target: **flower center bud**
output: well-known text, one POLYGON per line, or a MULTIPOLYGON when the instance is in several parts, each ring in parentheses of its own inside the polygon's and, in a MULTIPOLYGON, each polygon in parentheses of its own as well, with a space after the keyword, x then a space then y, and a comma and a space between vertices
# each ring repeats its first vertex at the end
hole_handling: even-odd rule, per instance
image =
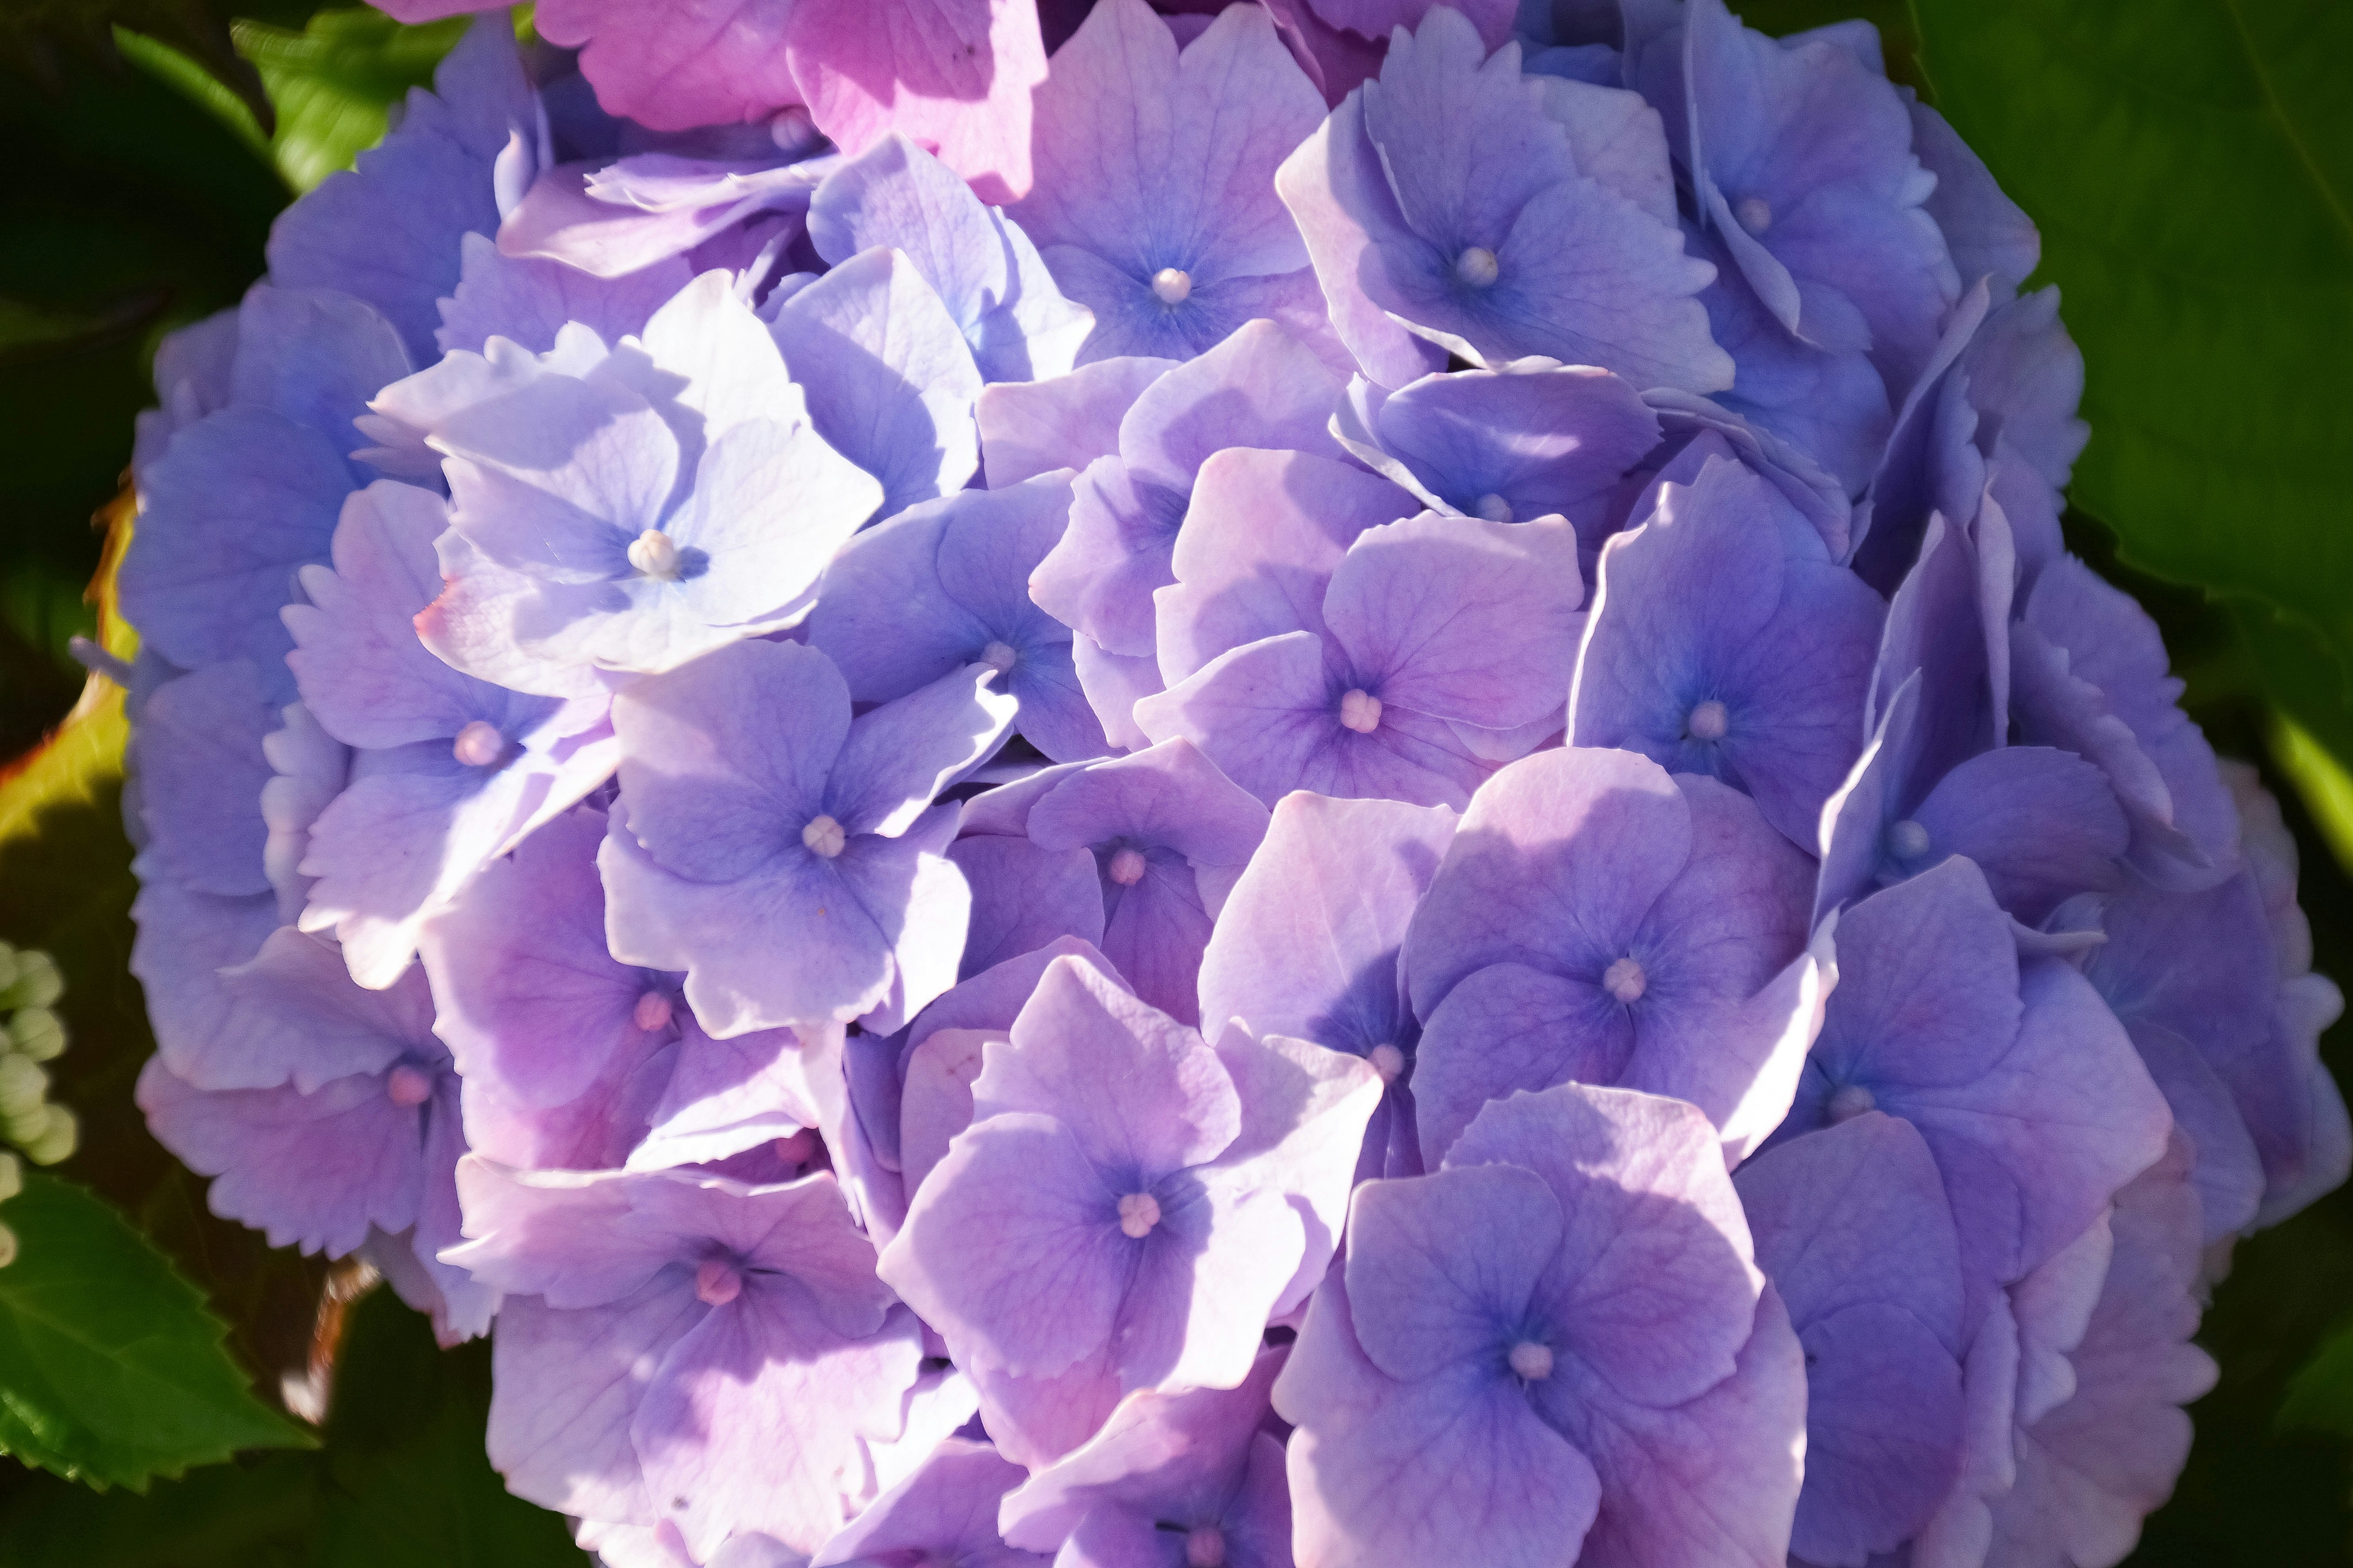
POLYGON ((1753 236, 1762 235, 1771 225, 1774 216, 1770 204, 1761 197, 1750 196, 1742 199, 1734 205, 1733 214, 1742 227, 1753 236))
POLYGON ((1639 1000, 1647 990, 1647 975, 1640 963, 1630 955, 1621 957, 1610 964, 1602 976, 1603 988, 1621 1005, 1630 1005, 1639 1000))
POLYGON ((1155 273, 1151 281, 1151 289, 1155 298, 1165 305, 1172 307, 1184 303, 1192 293, 1193 282, 1187 271, 1174 268, 1166 268, 1155 273))
POLYGON ((681 575, 681 554, 674 542, 659 529, 647 529, 628 546, 627 556, 631 566, 645 576, 666 581, 677 581, 681 575))
POLYGON ((773 1140, 773 1151, 784 1163, 796 1166, 809 1163, 816 1156, 820 1146, 818 1137, 813 1131, 805 1128, 789 1136, 773 1140))
POLYGON ((394 1104, 408 1108, 420 1105, 432 1097, 433 1083, 430 1076, 417 1067, 405 1063, 395 1067, 387 1076, 385 1086, 385 1095, 394 1104))
POLYGON ((1508 1361, 1513 1372, 1523 1380, 1535 1383, 1547 1379, 1554 1370, 1555 1357, 1551 1348, 1535 1341, 1524 1341, 1514 1345, 1509 1352, 1508 1361))
POLYGON ((797 157, 805 156, 822 137, 814 125, 813 118, 806 108, 796 105, 781 110, 773 117, 769 124, 770 138, 778 150, 797 157))
POLYGON ((497 762, 505 750, 505 739, 497 727, 484 721, 475 720, 463 726, 452 742, 452 754, 457 762, 468 767, 487 767, 497 762))
POLYGON ((696 1271, 695 1292, 700 1300, 713 1307, 724 1306, 740 1296, 743 1283, 741 1274, 733 1264, 724 1259, 713 1258, 703 1260, 696 1271))
POLYGON ((1385 1083, 1394 1083, 1403 1072, 1405 1066, 1404 1054, 1395 1044, 1382 1043, 1373 1047, 1367 1054, 1366 1059, 1385 1083))
POLYGON ((814 854, 828 859, 839 856, 846 846, 847 836, 840 824, 831 816, 821 815, 809 822, 801 832, 802 843, 814 854))
POLYGON ((642 1031, 654 1032, 667 1027, 672 1020, 674 1008, 671 999, 660 991, 649 989, 641 994, 635 1005, 633 1016, 637 1026, 642 1031))
POLYGON ((1339 715, 1341 724, 1345 728, 1358 733, 1369 734, 1379 727, 1384 706, 1375 695, 1356 688, 1346 692, 1341 700, 1339 715))
POLYGON ((1828 1101, 1827 1113, 1831 1123, 1841 1123, 1875 1109, 1875 1097, 1867 1087, 1857 1084, 1848 1084, 1836 1090, 1828 1101))
POLYGON ((990 641, 981 653, 980 661, 1000 674, 1008 671, 1018 660, 1018 651, 1004 641, 990 641))
POLYGON ((1514 510, 1506 499, 1496 493, 1489 493, 1481 497, 1474 504, 1473 513, 1483 520, 1498 523, 1510 523, 1515 521, 1514 510))
POLYGON ((1118 1203, 1120 1227, 1124 1235, 1131 1238, 1142 1239, 1159 1223, 1162 1215, 1157 1200, 1150 1193, 1135 1193, 1121 1196, 1118 1203))
POLYGON ((1223 1568, 1228 1560, 1225 1539, 1218 1527, 1205 1525, 1194 1529, 1187 1534, 1185 1547, 1185 1561, 1187 1568, 1223 1568))
POLYGON ((1714 742, 1723 738, 1728 730, 1728 713, 1725 704, 1720 700, 1710 699, 1696 704, 1687 718, 1686 731, 1690 738, 1704 742, 1714 742))
POLYGON ((1900 860, 1916 859, 1926 855, 1930 847, 1930 836, 1923 825, 1912 819, 1902 819, 1891 825, 1886 833, 1886 847, 1892 857, 1900 860))
POLYGON ((1499 265, 1495 253, 1485 247, 1473 246, 1459 253, 1453 268, 1454 275, 1461 283, 1475 289, 1483 289, 1494 283, 1499 276, 1499 265))
POLYGON ((1134 847, 1122 847, 1112 856, 1108 868, 1108 875, 1113 882, 1121 886, 1134 886, 1144 879, 1147 867, 1146 858, 1134 847))

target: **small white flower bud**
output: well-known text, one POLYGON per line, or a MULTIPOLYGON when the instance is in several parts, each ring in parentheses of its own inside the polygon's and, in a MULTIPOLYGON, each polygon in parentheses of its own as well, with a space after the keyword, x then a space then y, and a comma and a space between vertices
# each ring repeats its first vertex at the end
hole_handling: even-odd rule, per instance
POLYGON ((1728 710, 1721 700, 1709 699, 1695 705, 1687 718, 1686 733, 1690 738, 1704 742, 1715 742, 1722 739, 1728 731, 1728 710))
POLYGON ((387 1076, 385 1083, 386 1097, 396 1105, 409 1107, 420 1106, 432 1097, 434 1087, 432 1078, 424 1070, 415 1066, 404 1063, 395 1067, 387 1076))
POLYGON ((1458 280, 1470 288, 1483 289, 1493 284, 1499 276, 1499 263, 1494 252, 1485 247, 1473 246, 1459 253, 1452 269, 1458 280))
POLYGON ((743 1283, 741 1273, 732 1262, 716 1258, 704 1259, 698 1267, 696 1277, 696 1294, 700 1300, 714 1307, 725 1306, 740 1295, 743 1283))
POLYGON ((1621 957, 1610 964, 1602 976, 1603 988, 1621 1005, 1631 1005, 1644 994, 1647 988, 1647 975, 1641 964, 1629 954, 1621 957))
POLYGON ((664 581, 676 581, 681 576, 681 558, 677 544, 659 529, 647 529, 629 545, 627 553, 629 563, 636 571, 648 577, 664 581))
POLYGON ((462 766, 486 768, 498 762, 506 749, 506 740, 495 726, 485 721, 475 720, 463 726, 452 742, 452 755, 462 766))
POLYGON ((1832 1123, 1841 1123, 1875 1109, 1875 1098, 1871 1089, 1860 1084, 1850 1084, 1841 1087, 1831 1095, 1827 1106, 1827 1116, 1832 1123))

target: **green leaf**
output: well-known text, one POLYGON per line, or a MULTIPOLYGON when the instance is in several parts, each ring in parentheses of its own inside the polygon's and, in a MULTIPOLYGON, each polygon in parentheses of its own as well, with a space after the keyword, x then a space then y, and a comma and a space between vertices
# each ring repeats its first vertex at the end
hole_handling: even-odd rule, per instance
POLYGON ((144 1488, 150 1478, 226 1458, 241 1448, 309 1447, 316 1441, 305 1429, 259 1404, 222 1344, 227 1326, 206 1310, 202 1296, 111 1209, 86 1191, 41 1173, 29 1173, 23 1192, 5 1205, 5 1219, 20 1241, 17 1259, 0 1271, 0 1447, 26 1463, 96 1484, 144 1488))
MULTIPOLYGON (((271 157, 271 128, 280 125, 274 117, 256 110, 251 100, 234 89, 207 66, 165 39, 118 26, 113 32, 113 43, 124 59, 212 115, 252 153, 267 161, 271 157)), ((239 64, 250 71, 250 63, 240 59, 239 64)))
POLYGON ((144 1495, 92 1492, 37 1473, 0 1474, 0 1562, 11 1568, 588 1568, 560 1518, 507 1494, 484 1456, 484 1433, 491 1386, 490 1346, 484 1341, 440 1352, 425 1320, 381 1288, 353 1305, 337 1363, 323 1447, 307 1454, 251 1455, 156 1484, 144 1495))
POLYGON ((125 58, 215 117, 252 151, 270 160, 292 192, 305 193, 339 170, 352 167, 359 153, 379 142, 387 130, 389 110, 413 88, 430 87, 435 68, 470 25, 464 16, 431 25, 406 26, 370 7, 321 10, 301 30, 242 18, 231 29, 239 57, 259 70, 276 114, 273 132, 202 62, 164 41, 118 28, 115 41, 125 58))
POLYGON ((2290 1380, 2275 1419, 2282 1430, 2310 1430, 2353 1439, 2353 1321, 2338 1326, 2290 1380))
POLYGON ((2088 363, 2084 410, 2094 437, 2078 468, 2073 500, 2115 530, 2126 563, 2240 603, 2243 618, 2284 622, 2319 661, 2258 658, 2268 674, 2302 684, 2301 700, 2344 730, 2353 652, 2353 503, 2342 470, 2353 445, 2353 403, 2332 393, 2353 357, 2353 99, 2342 65, 2353 53, 2353 7, 2327 0, 2157 0, 2062 6, 2043 0, 1914 0, 1925 71, 1938 106, 2043 230, 2043 279, 2062 286, 2066 319, 2088 363))
POLYGON ((588 1568, 560 1518, 508 1495, 484 1456, 484 1432, 491 1386, 490 1346, 484 1341, 440 1352, 426 1321, 380 1288, 353 1305, 337 1363, 324 1447, 311 1453, 248 1457, 155 1485, 146 1495, 98 1494, 37 1474, 0 1475, 0 1561, 12 1568, 588 1568))
POLYGON ((2340 866, 2353 869, 2353 777, 2329 750, 2301 726, 2283 719, 2274 741, 2274 751, 2282 769, 2293 778, 2340 866))
POLYGON ((278 128, 269 148, 281 174, 297 192, 308 191, 335 171, 351 167, 358 153, 380 141, 387 129, 387 110, 412 88, 429 87, 435 67, 465 32, 470 17, 421 26, 403 26, 373 8, 322 10, 301 31, 246 20, 234 25, 237 47, 259 69, 278 113, 278 128))

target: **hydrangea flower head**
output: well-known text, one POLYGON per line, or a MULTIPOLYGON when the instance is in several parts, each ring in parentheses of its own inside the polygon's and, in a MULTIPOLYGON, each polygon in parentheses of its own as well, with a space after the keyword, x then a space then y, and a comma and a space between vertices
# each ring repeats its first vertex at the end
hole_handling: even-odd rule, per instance
POLYGON ((1493 768, 1558 731, 1558 698, 1580 623, 1576 531, 1557 516, 1514 525, 1429 514, 1367 527, 1327 522, 1282 498, 1300 475, 1268 476, 1258 455, 1242 451, 1207 464, 1175 556, 1179 584, 1156 595, 1164 632, 1162 673, 1176 683, 1135 706, 1136 721, 1149 738, 1188 738, 1240 783, 1270 804, 1293 789, 1460 806, 1493 768), (1257 566, 1251 536, 1268 555, 1290 555, 1289 592, 1245 597, 1226 589, 1226 574, 1257 566), (1493 610, 1497 621, 1481 620, 1472 606, 1493 610), (1187 558, 1206 558, 1207 574, 1187 558))
MULTIPOLYGON (((1070 957, 1050 964, 1001 1049, 990 1048, 974 1089, 975 1120, 914 1197, 905 1226, 882 1257, 883 1276, 941 1331, 960 1361, 1021 1381, 1082 1376, 1111 1394, 1170 1385, 1234 1386, 1247 1377, 1264 1321, 1301 1277, 1311 1282, 1332 1254, 1337 1214, 1381 1080, 1363 1063, 1307 1045, 1228 1029, 1215 1046, 1070 957)), ((983 1411, 996 1406, 984 1382, 983 1411)))
POLYGON ((1267 12, 1255 5, 1229 5, 1183 47, 1144 0, 1103 0, 1055 57, 1038 100, 1038 184, 1012 212, 1036 240, 1063 292, 1092 309, 1096 323, 1079 357, 1088 361, 1129 354, 1187 359, 1208 350, 1251 319, 1273 319, 1303 336, 1327 334, 1304 245, 1272 188, 1273 169, 1324 118, 1322 100, 1284 47, 1267 12))
MULTIPOLYGON (((931 144, 993 202, 1009 199, 1029 184, 1029 93, 1045 71, 1035 6, 1017 0, 884 0, 877 5, 834 0, 737 0, 716 7, 668 1, 652 6, 606 0, 558 0, 535 24, 548 41, 580 50, 580 66, 606 110, 657 131, 678 132, 721 122, 764 121, 780 108, 804 104, 819 130, 854 154, 895 131, 931 144)), ((387 0, 383 8, 404 22, 418 22, 484 8, 475 0, 387 0)))
POLYGON ((1091 312, 1060 294, 1030 237, 999 208, 987 207, 955 173, 902 135, 892 134, 829 172, 810 197, 807 220, 810 243, 823 259, 837 264, 880 245, 902 251, 933 289, 965 336, 983 377, 991 382, 1042 379, 1067 374, 1092 325, 1091 312))
POLYGON ((205 1054, 175 1064, 159 1053, 140 1075, 136 1098, 157 1137, 198 1173, 216 1178, 207 1201, 216 1212, 262 1229, 273 1244, 340 1258, 367 1248, 380 1260, 390 1247, 408 1255, 387 1272, 422 1276, 422 1292, 402 1291, 433 1313, 445 1343, 482 1333, 497 1306, 497 1292, 438 1260, 438 1250, 457 1240, 459 1212, 452 1174, 465 1147, 449 1056, 431 1030, 433 1001, 423 973, 411 965, 392 987, 367 991, 353 983, 332 946, 280 927, 229 980, 248 1033, 224 1034, 205 1054))
POLYGON ((1414 494, 1431 510, 1505 523, 1562 514, 1577 525, 1588 552, 1599 546, 1609 494, 1662 439, 1659 419, 1627 382, 1598 370, 1533 358, 1493 368, 1428 375, 1391 393, 1360 375, 1351 380, 1346 401, 1335 415, 1334 431, 1353 455, 1414 494))
POLYGON ((263 282, 239 308, 227 402, 179 431, 142 474, 145 503, 138 538, 121 573, 123 603, 155 651, 182 669, 247 658, 280 701, 293 695, 283 660, 289 640, 277 616, 296 570, 326 560, 343 500, 373 475, 350 456, 360 445, 351 426, 376 388, 407 373, 409 358, 394 329, 371 307, 344 294, 290 289, 263 282))
POLYGON ((415 950, 418 926, 482 866, 605 782, 617 758, 606 698, 525 696, 449 668, 419 643, 411 622, 431 604, 439 585, 433 546, 448 522, 439 499, 417 488, 383 480, 349 500, 335 536, 333 565, 305 568, 301 581, 310 602, 284 611, 297 646, 289 658, 308 710, 328 735, 355 749, 350 782, 313 819, 299 871, 313 879, 302 928, 333 931, 362 984, 383 986, 402 972, 415 950))
POLYGON ((158 1047, 137 1094, 153 1132, 270 1239, 369 1263, 449 1342, 495 1328, 490 1457, 608 1568, 1332 1568, 1420 1562, 1521 1568, 1956 1568, 2119 1562, 2179 1470, 2212 1363, 2190 1342, 2232 1245, 2345 1180, 2353 1126, 2317 1047, 2343 999, 2314 961, 2279 808, 2185 714, 2153 622, 2065 549, 2084 374, 2027 219, 1945 121, 1891 81, 1868 24, 1767 38, 1713 1, 545 0, 534 46, 485 15, 378 148, 289 209, 245 301, 165 341, 132 461, 143 510, 121 584, 142 651, 97 664, 126 688, 136 945, 158 1047))
POLYGON ((1607 543, 1571 696, 1569 741, 1639 751, 1679 773, 1704 773, 1742 788, 1792 842, 1811 847, 1823 802, 1841 784, 1861 746, 1853 719, 1877 654, 1883 608, 1876 595, 1828 555, 1818 534, 1773 487, 1733 459, 1717 437, 1695 441, 1660 480, 1659 498, 1645 524, 1607 543))
POLYGON ((987 664, 1019 706, 1016 728, 1039 751, 1055 761, 1076 761, 1106 752, 1102 728, 1079 685, 1071 650, 1072 631, 1036 606, 1028 595, 1030 574, 1063 535, 1072 495, 1067 478, 1050 474, 993 490, 971 489, 911 510, 855 539, 830 565, 807 629, 810 643, 835 658, 857 701, 891 701, 963 665, 987 664))
POLYGON ((1407 932, 1403 960, 1408 993, 1423 1028, 1414 1081, 1423 1154, 1433 1164, 1486 1103, 1514 1089, 1541 1090, 1567 1080, 1675 1094, 1714 1118, 1735 1155, 1752 1150, 1783 1118, 1823 1002, 1823 954, 1807 951, 1808 865, 1746 798, 1708 778, 1672 774, 1630 752, 1576 748, 1541 752, 1505 768, 1474 797, 1407 932))
POLYGON ((1895 1548, 1919 1531, 1959 1478, 1965 1422, 1963 1292, 1959 1244, 1935 1159, 1912 1123, 1872 1110, 1787 1143, 1742 1166, 1735 1181, 1754 1235, 1757 1261, 1783 1299, 1809 1363, 1805 1485, 1798 1502, 1790 1551, 1809 1563, 1848 1563, 1895 1548))
POLYGON ((1378 77, 1359 88, 1286 163, 1276 184, 1299 222, 1339 334, 1373 380, 1395 388, 1442 366, 1450 352, 1480 365, 1536 355, 1616 371, 1641 385, 1670 385, 1704 394, 1731 384, 1731 361, 1708 337, 1705 311, 1694 298, 1714 269, 1683 253, 1681 235, 1654 200, 1665 187, 1666 145, 1651 118, 1651 156, 1606 163, 1578 157, 1577 132, 1593 123, 1577 84, 1522 78, 1516 43, 1493 53, 1461 13, 1440 5, 1393 41, 1378 77))
POLYGON ((723 1037, 757 1028, 913 1013, 954 981, 960 910, 968 898, 962 875, 940 855, 957 823, 955 806, 930 807, 934 795, 992 751, 1011 720, 1015 703, 989 690, 995 669, 959 670, 854 720, 842 676, 823 654, 797 644, 741 641, 668 675, 637 681, 614 702, 624 804, 615 814, 599 859, 608 896, 607 938, 622 961, 686 973, 684 994, 706 1026, 723 1037), (727 745, 738 716, 765 713, 775 730, 753 752, 727 745), (747 927, 739 917, 747 899, 765 921, 747 927), (797 951, 780 966, 773 955, 780 939, 797 951))
POLYGON ((978 798, 967 813, 958 861, 973 869, 976 900, 1009 907, 1017 891, 1033 906, 1023 922, 1035 947, 1060 933, 1093 938, 1144 999, 1187 1024, 1197 1016, 1196 983, 1201 952, 1224 900, 1266 833, 1267 811, 1190 743, 1179 738, 1127 756, 1040 773, 978 798), (1044 856, 991 853, 990 839, 1017 836, 1044 856), (1049 910, 1072 923, 1067 931, 1044 929, 1036 918, 1049 910), (990 888, 1000 879, 1018 881, 1017 889, 990 888))
POLYGON ((1190 1566, 1204 1560, 1225 1568, 1279 1568, 1291 1562, 1292 1521, 1282 1442, 1268 1430, 1270 1392, 1287 1353, 1279 1349, 1261 1352, 1248 1378, 1232 1389, 1193 1389, 1173 1394, 1149 1391, 1128 1395, 1089 1444, 1030 1477, 1002 1504, 1001 1516, 1011 1544, 1040 1547, 1051 1542, 1083 1560, 1190 1566))
POLYGON ((1366 1184, 1353 1201, 1347 1265, 1323 1286, 1274 1392, 1276 1408, 1299 1423, 1290 1458, 1300 1561, 1324 1566, 1474 1552, 1481 1561, 1542 1561, 1582 1539, 1578 1561, 1778 1562, 1798 1492, 1802 1442, 1790 1433, 1806 1403, 1803 1360, 1785 1310, 1754 1265, 1749 1235, 1709 1124, 1692 1106, 1626 1091, 1567 1085, 1492 1103, 1432 1174, 1366 1184))
POLYGON ((738 1530, 813 1550, 839 1525, 833 1477, 860 1462, 856 1439, 896 1437, 905 1418, 901 1394, 913 1381, 921 1349, 914 1321, 873 1276, 871 1246, 856 1230, 830 1175, 761 1188, 684 1173, 521 1173, 472 1158, 460 1170, 471 1237, 451 1258, 512 1296, 498 1341, 499 1379, 490 1422, 491 1458, 518 1492, 552 1508, 643 1525, 673 1524, 695 1555, 707 1557, 738 1530), (755 1481, 778 1449, 793 1454, 799 1485, 782 1489, 755 1481))
POLYGON ((2171 1118, 2123 1029, 2082 974, 2063 960, 2021 956, 2011 927, 1971 863, 1958 858, 1853 906, 1839 921, 1841 973, 1782 1134, 1786 1136, 1879 1108, 1914 1122, 1947 1174, 1972 1292, 2018 1280, 2082 1233, 2126 1182, 2161 1156, 2171 1118))
POLYGON ((712 648, 798 619, 830 552, 882 503, 881 486, 834 451, 810 424, 765 327, 727 292, 723 279, 708 276, 673 300, 649 326, 646 348, 604 352, 583 331, 541 361, 512 391, 500 390, 436 419, 428 437, 448 458, 451 531, 467 549, 448 551, 455 649, 467 663, 495 670, 464 638, 457 617, 476 596, 503 600, 504 616, 485 611, 475 632, 558 664, 634 671, 663 671, 712 648), (684 391, 671 391, 678 373, 692 377, 684 391))

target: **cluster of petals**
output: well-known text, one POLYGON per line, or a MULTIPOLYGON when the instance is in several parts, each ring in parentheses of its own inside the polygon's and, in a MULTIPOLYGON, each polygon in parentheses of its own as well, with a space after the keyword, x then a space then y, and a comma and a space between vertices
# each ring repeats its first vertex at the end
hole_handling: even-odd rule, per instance
MULTIPOLYGON (((1841 1567, 2117 1563, 2173 1484, 2212 1364, 2189 1341, 2232 1245, 2345 1179, 2353 1133, 2316 1043, 2342 1004, 2312 959, 2279 808, 2183 714, 2154 624, 2067 552, 2059 524, 2084 376, 2025 219, 1936 113, 1889 81, 1865 24, 1770 39, 1710 0, 1511 5, 1504 0, 543 0, 525 47, 501 11, 479 19, 382 144, 288 210, 243 304, 165 342, 133 463, 142 509, 121 589, 143 640, 128 688, 138 946, 158 1048, 137 1089, 153 1131, 271 1243, 369 1261, 450 1341, 495 1336, 491 1460, 611 1568, 1841 1567)), ((407 21, 482 7, 400 0, 407 21)))

